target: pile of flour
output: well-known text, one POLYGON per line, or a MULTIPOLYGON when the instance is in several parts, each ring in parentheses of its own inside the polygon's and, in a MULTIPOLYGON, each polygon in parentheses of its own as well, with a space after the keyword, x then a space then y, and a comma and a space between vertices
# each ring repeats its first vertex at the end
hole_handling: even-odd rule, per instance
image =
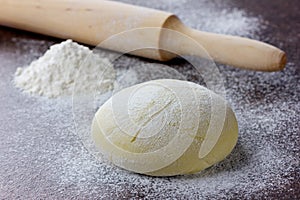
POLYGON ((88 48, 78 44, 69 39, 61 43, 53 45, 43 56, 31 63, 28 67, 22 68, 18 68, 15 74, 14 82, 15 86, 21 89, 26 93, 35 94, 52 98, 60 96, 92 92, 96 90, 102 93, 106 92, 112 89, 115 78, 115 72, 112 63, 107 59, 98 54, 94 53, 88 48))

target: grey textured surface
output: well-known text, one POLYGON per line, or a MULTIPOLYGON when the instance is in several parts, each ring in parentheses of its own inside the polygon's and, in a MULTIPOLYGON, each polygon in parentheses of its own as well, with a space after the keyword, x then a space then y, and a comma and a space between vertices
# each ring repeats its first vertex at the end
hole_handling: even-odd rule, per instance
MULTIPOLYGON (((257 38, 278 46, 287 52, 289 63, 284 71, 271 73, 256 72, 236 69, 228 66, 218 65, 225 82, 227 97, 236 112, 240 129, 239 142, 232 154, 223 162, 199 174, 185 177, 155 178, 137 175, 99 162, 85 149, 76 132, 72 114, 72 99, 69 97, 50 99, 25 95, 12 86, 13 75, 17 67, 26 65, 39 56, 52 44, 59 40, 3 27, 0 27, 0 161, 0 199, 46 199, 137 198, 176 198, 187 199, 204 197, 205 198, 264 198, 300 199, 300 173, 299 169, 300 145, 300 131, 299 120, 300 102, 299 33, 300 29, 299 18, 299 3, 295 0, 287 2, 282 0, 270 1, 239 1, 231 0, 227 2, 189 0, 184 1, 146 1, 138 1, 137 4, 175 12, 190 26, 200 28, 202 24, 205 30, 227 33, 231 31, 211 26, 204 18, 203 13, 215 12, 214 7, 230 12, 235 8, 249 15, 250 23, 257 23, 264 26, 254 30, 244 30, 235 34, 257 38), (262 22, 252 22, 258 14, 262 22)), ((187 76, 189 80, 195 81, 198 79, 190 67, 178 59, 168 64, 187 76)), ((118 65, 123 66, 142 61, 132 58, 118 65)), ((214 13, 210 13, 210 19, 214 18, 214 13)))

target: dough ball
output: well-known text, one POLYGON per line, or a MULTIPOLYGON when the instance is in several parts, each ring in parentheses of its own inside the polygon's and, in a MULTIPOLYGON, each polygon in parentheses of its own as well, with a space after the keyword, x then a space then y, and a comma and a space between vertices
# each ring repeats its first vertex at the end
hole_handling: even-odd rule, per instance
POLYGON ((168 79, 161 79, 142 83, 122 90, 115 94, 104 104, 99 109, 95 115, 92 126, 92 137, 96 145, 104 157, 119 167, 138 173, 156 176, 169 176, 194 173, 198 172, 224 159, 232 150, 237 142, 238 134, 238 128, 237 121, 233 112, 222 97, 204 87, 191 82, 168 79))

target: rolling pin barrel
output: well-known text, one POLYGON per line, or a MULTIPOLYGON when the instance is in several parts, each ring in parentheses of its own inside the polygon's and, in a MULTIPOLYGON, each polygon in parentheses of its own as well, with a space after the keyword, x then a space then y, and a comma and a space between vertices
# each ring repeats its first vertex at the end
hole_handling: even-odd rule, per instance
POLYGON ((113 50, 127 53, 136 46, 138 50, 130 53, 132 54, 158 60, 169 60, 177 55, 158 50, 163 47, 169 49, 178 49, 181 55, 194 55, 202 57, 206 57, 205 53, 187 45, 184 40, 177 40, 172 35, 164 33, 165 28, 179 32, 191 38, 204 48, 207 53, 215 60, 219 62, 243 68, 265 71, 273 71, 280 70, 285 66, 286 60, 284 52, 277 48, 264 43, 244 38, 214 34, 198 31, 184 26, 177 17, 170 13, 157 10, 110 1, 88 0, 83 1, 77 0, 0 0, 0 24, 7 26, 34 32, 61 38, 66 39, 72 39, 76 41, 95 46, 100 44, 101 47, 113 50), (101 43, 106 39, 122 32, 144 27, 153 27, 158 28, 146 33, 144 32, 135 31, 127 37, 126 34, 113 42, 101 43), (140 46, 153 47, 152 49, 138 49, 140 46))
MULTIPOLYGON (((111 1, 85 0, 86 1, 74 0, 21 0, 0 0, 0 24, 16 28, 43 34, 65 39, 72 39, 76 41, 95 46, 100 44, 109 37, 122 32, 136 28, 145 27, 162 27, 167 18, 173 14, 170 13, 111 1)), ((139 37, 138 32, 132 32, 138 35, 130 35, 130 38, 124 38, 120 37, 110 42, 103 43, 104 47, 111 50, 126 52, 130 49, 134 49, 131 45, 143 44, 145 46, 151 46, 156 47, 156 50, 135 51, 134 53, 144 57, 161 60, 160 53, 158 49, 159 39, 159 32, 152 31, 149 35, 145 35, 143 38, 139 37)))

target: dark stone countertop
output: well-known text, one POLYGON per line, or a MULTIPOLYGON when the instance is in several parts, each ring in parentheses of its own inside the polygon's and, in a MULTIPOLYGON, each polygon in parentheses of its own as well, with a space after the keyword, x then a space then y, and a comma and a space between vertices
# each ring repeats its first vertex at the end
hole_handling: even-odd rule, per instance
MULTIPOLYGON (((131 198, 136 199, 144 197, 169 198, 175 197, 187 199, 185 195, 174 196, 174 190, 159 190, 152 185, 146 190, 131 183, 123 184, 117 184, 118 190, 113 187, 114 182, 100 183, 98 177, 92 173, 99 173, 94 165, 85 171, 77 171, 71 174, 74 157, 83 157, 79 164, 86 165, 85 160, 94 159, 87 152, 83 152, 81 143, 74 133, 74 127, 72 117, 72 104, 70 99, 60 99, 50 100, 21 94, 12 84, 13 75, 17 67, 26 65, 46 51, 49 46, 62 40, 0 26, 0 145, 0 199, 62 199, 131 198), (89 178, 84 179, 85 173, 89 173, 89 178)), ((266 25, 252 36, 273 44, 286 51, 288 58, 288 64, 282 72, 265 73, 236 69, 229 66, 219 65, 219 69, 223 76, 228 98, 236 113, 239 121, 241 144, 245 138, 260 137, 261 141, 258 146, 262 148, 267 145, 279 152, 284 166, 290 169, 283 173, 278 172, 268 180, 269 185, 262 186, 260 190, 250 193, 252 184, 242 190, 238 190, 233 187, 227 190, 217 192, 203 197, 212 198, 232 198, 253 199, 257 198, 276 199, 300 199, 300 106, 300 4, 298 0, 229 0, 225 2, 214 0, 209 3, 221 8, 224 6, 242 10, 251 16, 259 16, 266 25)), ((134 3, 175 12, 191 26, 197 27, 197 18, 188 17, 189 10, 183 10, 192 7, 200 12, 206 1, 186 0, 189 5, 179 5, 178 1, 156 1, 152 3, 141 1, 134 3)), ((242 153, 238 146, 232 156, 217 168, 229 163, 238 165, 242 164, 233 155, 247 154, 247 148, 242 153)), ((197 192, 191 190, 190 194, 195 194, 194 198, 201 197, 197 192)), ((171 182, 172 178, 165 179, 171 182)), ((135 2, 129 0, 125 2, 135 2)))

